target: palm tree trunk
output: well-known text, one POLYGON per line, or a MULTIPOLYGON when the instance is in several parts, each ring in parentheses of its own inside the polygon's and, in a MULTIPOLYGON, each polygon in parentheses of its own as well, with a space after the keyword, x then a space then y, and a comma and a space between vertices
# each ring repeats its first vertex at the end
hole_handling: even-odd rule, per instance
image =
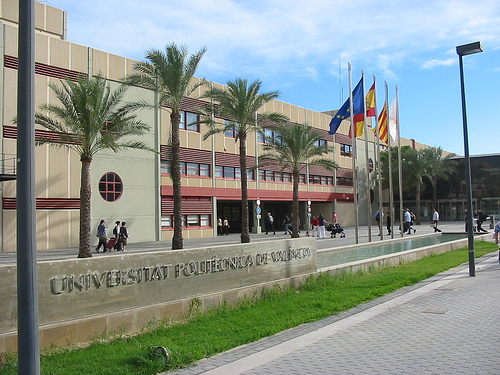
POLYGON ((420 179, 418 179, 416 185, 416 224, 419 225, 420 225, 420 219, 421 205, 420 201, 421 189, 421 183, 420 179))
POLYGON ((80 210, 79 251, 78 258, 83 258, 92 257, 91 246, 91 196, 90 173, 90 169, 91 159, 85 158, 82 155, 81 160, 82 165, 81 176, 80 199, 80 210))
POLYGON ((291 238, 299 238, 299 196, 298 192, 299 188, 298 184, 299 180, 299 171, 293 170, 293 194, 292 211, 293 215, 292 220, 292 233, 291 238))
POLYGON ((180 158, 180 141, 179 134, 180 112, 172 112, 170 117, 172 126, 171 133, 171 175, 173 186, 173 223, 174 231, 172 241, 172 250, 183 249, 182 224, 182 202, 181 181, 180 158))
POLYGON ((432 179, 433 197, 433 208, 436 208, 437 210, 437 176, 434 176, 432 179))
POLYGON ((240 154, 241 184, 241 212, 242 216, 241 243, 250 243, 249 224, 248 195, 247 173, 246 152, 246 134, 240 134, 240 145, 239 150, 240 154))

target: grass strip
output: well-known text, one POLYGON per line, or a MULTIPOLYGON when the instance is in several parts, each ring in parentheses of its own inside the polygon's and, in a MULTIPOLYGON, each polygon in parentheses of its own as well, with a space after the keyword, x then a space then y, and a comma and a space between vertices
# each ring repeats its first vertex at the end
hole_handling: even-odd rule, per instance
MULTIPOLYGON (((468 260, 468 248, 449 252, 424 258, 414 262, 384 269, 356 273, 344 272, 334 276, 323 274, 308 278, 298 290, 291 287, 280 290, 264 290, 258 298, 241 301, 237 306, 225 304, 207 312, 199 312, 195 304, 183 323, 157 322, 154 327, 139 335, 96 340, 85 348, 68 348, 48 350, 41 355, 41 373, 53 375, 93 374, 106 375, 156 374, 160 372, 185 367, 199 360, 302 324, 318 320, 341 312, 406 286, 415 284, 436 274, 457 266, 468 260), (168 362, 162 361, 154 349, 159 346, 167 348, 171 356, 168 362)), ((17 359, 15 355, 7 355, 0 363, 0 375, 17 374, 17 359)), ((476 242, 475 249, 476 258, 498 249, 495 244, 488 242, 476 242)))

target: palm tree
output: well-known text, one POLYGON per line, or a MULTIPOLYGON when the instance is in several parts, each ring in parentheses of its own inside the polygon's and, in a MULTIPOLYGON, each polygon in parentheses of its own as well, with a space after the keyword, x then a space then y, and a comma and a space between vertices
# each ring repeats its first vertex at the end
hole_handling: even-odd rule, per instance
POLYGON ((431 183, 433 190, 433 207, 436 208, 437 202, 437 180, 440 178, 444 180, 448 180, 449 176, 456 171, 456 163, 450 159, 457 155, 453 154, 448 154, 443 157, 443 151, 441 147, 438 148, 434 147, 429 147, 422 150, 423 155, 426 165, 425 177, 427 177, 431 183))
POLYGON ((261 114, 256 120, 256 113, 264 104, 273 99, 276 99, 279 95, 279 91, 273 91, 265 93, 259 93, 262 84, 260 80, 255 80, 249 85, 247 79, 237 78, 233 81, 227 81, 227 89, 212 88, 206 92, 204 96, 213 100, 218 104, 217 108, 212 108, 209 110, 216 111, 218 117, 232 120, 224 124, 214 123, 210 123, 210 129, 205 135, 205 139, 213 134, 226 131, 234 128, 236 132, 236 141, 239 141, 239 152, 241 176, 242 231, 241 236, 241 243, 250 243, 247 177, 247 166, 246 157, 247 137, 250 132, 260 129, 260 123, 266 119, 273 121, 284 121, 286 116, 276 113, 261 114))
POLYGON ((420 204, 421 191, 421 187, 423 182, 423 178, 426 174, 427 168, 427 164, 422 152, 411 148, 405 157, 405 162, 406 170, 408 174, 408 178, 412 181, 415 188, 416 208, 416 224, 420 224, 421 202, 420 204))
POLYGON ((288 124, 285 126, 273 125, 266 127, 278 133, 278 137, 265 136, 264 153, 260 157, 259 165, 280 165, 283 170, 288 170, 292 172, 293 179, 292 230, 292 238, 299 237, 298 229, 299 219, 299 179, 300 173, 306 166, 306 162, 310 165, 319 165, 331 170, 336 170, 339 166, 332 160, 320 157, 333 149, 319 143, 323 138, 322 134, 316 131, 312 130, 312 127, 306 124, 288 124))
POLYGON ((158 99, 154 106, 144 102, 136 103, 137 107, 152 107, 169 108, 172 129, 170 140, 171 146, 170 165, 173 188, 173 227, 172 250, 183 249, 182 224, 182 204, 181 181, 179 124, 181 119, 181 103, 184 97, 191 95, 199 86, 205 84, 205 80, 192 84, 191 82, 197 69, 201 59, 206 51, 206 47, 188 57, 188 50, 186 46, 177 46, 174 42, 166 45, 165 52, 153 49, 146 52, 146 62, 137 62, 134 67, 134 73, 126 78, 129 84, 145 87, 155 91, 158 95, 158 99))
POLYGON ((90 166, 94 156, 100 151, 109 150, 116 152, 129 148, 154 151, 145 142, 123 139, 129 136, 141 136, 150 128, 135 117, 133 109, 121 104, 122 99, 127 88, 123 85, 119 86, 116 90, 112 90, 104 78, 97 76, 89 79, 82 77, 76 82, 68 80, 61 81, 61 86, 50 82, 49 86, 62 105, 43 104, 39 108, 41 112, 35 113, 35 123, 45 127, 49 130, 58 134, 58 139, 44 138, 37 138, 37 145, 49 144, 70 149, 78 154, 82 165, 81 176, 80 201, 79 258, 91 257, 91 199, 90 166))

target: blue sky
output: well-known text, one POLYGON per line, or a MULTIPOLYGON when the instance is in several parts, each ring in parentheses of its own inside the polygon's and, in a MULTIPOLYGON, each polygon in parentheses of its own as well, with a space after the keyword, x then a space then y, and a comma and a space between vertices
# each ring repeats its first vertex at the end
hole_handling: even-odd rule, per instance
POLYGON ((348 63, 352 63, 353 85, 359 80, 364 69, 368 89, 375 75, 377 79, 377 98, 379 111, 384 99, 384 81, 388 82, 390 102, 394 98, 396 85, 399 89, 401 136, 462 155, 464 149, 458 59, 455 49, 457 45, 481 41, 485 52, 464 57, 470 153, 474 155, 500 152, 499 139, 500 127, 495 119, 500 108, 500 2, 496 0, 388 0, 384 1, 354 0, 149 0, 145 1, 119 0, 46 0, 45 3, 68 12, 68 40, 77 43, 131 58, 141 60, 149 48, 163 49, 168 42, 187 45, 191 53, 205 46, 207 50, 196 75, 222 84, 237 77, 262 80, 264 91, 280 90, 280 100, 317 111, 337 110, 348 97, 348 63))

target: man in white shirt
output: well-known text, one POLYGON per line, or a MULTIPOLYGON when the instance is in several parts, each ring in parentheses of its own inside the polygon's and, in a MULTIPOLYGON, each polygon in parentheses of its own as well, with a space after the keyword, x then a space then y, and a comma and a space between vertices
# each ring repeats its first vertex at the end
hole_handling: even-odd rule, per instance
POLYGON ((436 208, 432 209, 434 210, 432 219, 434 227, 435 234, 437 232, 443 232, 439 229, 438 228, 439 214, 436 208))

